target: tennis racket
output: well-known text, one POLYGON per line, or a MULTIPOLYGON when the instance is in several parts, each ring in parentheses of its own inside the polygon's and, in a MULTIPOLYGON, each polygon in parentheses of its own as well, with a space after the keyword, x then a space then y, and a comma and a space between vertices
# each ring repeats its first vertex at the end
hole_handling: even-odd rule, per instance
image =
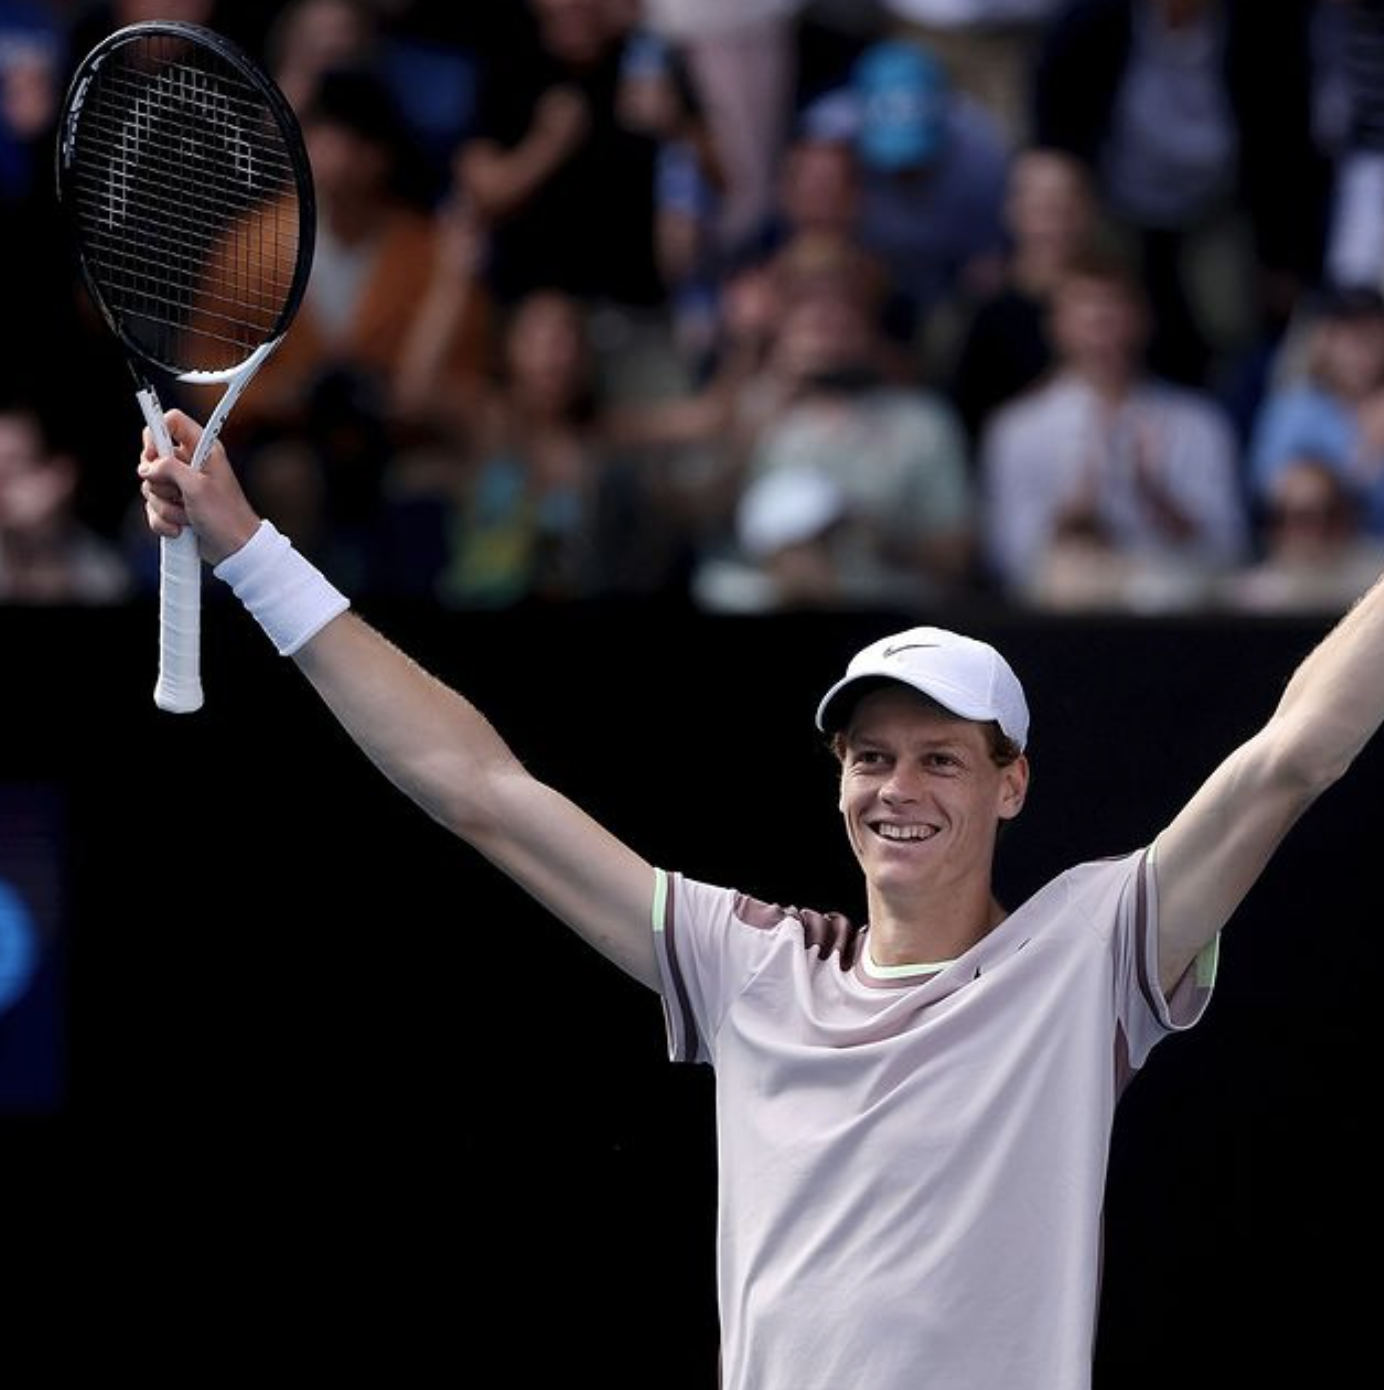
MULTIPOLYGON (((58 191, 86 288, 122 345, 136 380, 136 397, 160 454, 174 452, 154 383, 161 374, 187 384, 225 386, 189 464, 200 468, 235 402, 285 334, 297 310, 309 278, 315 238, 315 202, 311 173, 296 116, 278 89, 253 60, 222 36, 200 25, 153 20, 121 28, 94 47, 77 68, 63 106, 57 145, 58 191)), ((196 535, 187 527, 177 539, 160 541, 160 661, 154 701, 163 710, 190 712, 203 704, 200 669, 201 565, 196 535)))

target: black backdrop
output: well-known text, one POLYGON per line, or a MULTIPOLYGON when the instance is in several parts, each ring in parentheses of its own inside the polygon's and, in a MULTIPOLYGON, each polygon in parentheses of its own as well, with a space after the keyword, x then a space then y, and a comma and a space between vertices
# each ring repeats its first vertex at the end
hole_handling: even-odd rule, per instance
MULTIPOLYGON (((248 620, 213 596, 206 615, 206 709, 182 718, 152 708, 154 612, 0 612, 0 784, 41 786, 65 805, 62 1031, 65 1097, 57 1115, 8 1118, 0 1135, 9 1201, 3 1259, 19 1327, 57 1311, 114 1364, 256 1368, 326 1377, 381 1367, 380 1383, 714 1387, 714 1146, 709 1075, 666 1063, 658 1002, 565 934, 497 873, 423 817, 370 768, 248 620)), ((1097 1386, 1337 1383, 1299 1362, 1372 1360, 1377 1215, 1372 1021, 1380 984, 1380 748, 1374 745, 1294 832, 1227 932, 1217 995, 1201 1027, 1160 1047, 1122 1104, 1112 1157, 1097 1386)), ((569 793, 654 861, 783 902, 861 913, 857 875, 836 818, 832 764, 811 726, 815 699, 858 645, 907 621, 892 615, 733 620, 633 610, 444 617, 412 609, 371 608, 366 616, 485 709, 531 768, 569 793)), ((1042 621, 950 618, 1002 646, 1026 683, 1034 714, 1029 808, 1001 846, 1000 895, 1014 902, 1065 865, 1146 842, 1223 754, 1265 720, 1294 664, 1327 629, 1321 622, 1042 621)))

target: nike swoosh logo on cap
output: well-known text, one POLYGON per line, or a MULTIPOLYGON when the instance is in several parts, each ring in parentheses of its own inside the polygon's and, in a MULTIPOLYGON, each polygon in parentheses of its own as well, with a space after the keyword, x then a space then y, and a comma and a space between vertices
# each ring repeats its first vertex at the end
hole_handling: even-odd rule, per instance
POLYGON ((908 650, 917 649, 935 648, 941 645, 937 643, 909 643, 911 644, 892 645, 885 647, 881 653, 882 657, 887 658, 908 650))

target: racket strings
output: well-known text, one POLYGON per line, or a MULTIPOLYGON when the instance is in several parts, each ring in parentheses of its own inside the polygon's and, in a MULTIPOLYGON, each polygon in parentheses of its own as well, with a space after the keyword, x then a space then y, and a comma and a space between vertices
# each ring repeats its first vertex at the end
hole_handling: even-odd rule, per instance
POLYGON ((258 91, 229 66, 201 57, 191 62, 163 39, 143 42, 104 70, 87 95, 73 172, 79 232, 87 265, 111 313, 150 356, 182 370, 227 371, 276 334, 293 285, 299 252, 298 180, 277 123, 258 91))

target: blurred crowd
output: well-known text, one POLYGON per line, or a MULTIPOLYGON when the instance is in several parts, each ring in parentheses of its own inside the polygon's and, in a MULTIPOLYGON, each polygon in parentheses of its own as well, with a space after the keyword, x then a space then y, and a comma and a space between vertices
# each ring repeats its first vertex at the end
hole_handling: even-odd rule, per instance
MULTIPOLYGON (((0 225, 7 327, 0 339, 0 603, 126 603, 157 587, 157 551, 142 525, 131 472, 140 420, 123 357, 77 283, 53 196, 54 123, 74 65, 106 33, 145 18, 178 18, 214 26, 265 63, 301 119, 316 183, 319 229, 311 282, 290 334, 232 412, 224 437, 254 503, 351 594, 469 609, 593 600, 674 603, 725 613, 986 602, 1047 611, 1324 613, 1343 610, 1384 564, 1384 0, 417 0, 116 0, 99 4, 0 0, 0 225)), ((164 394, 205 418, 215 398, 180 387, 164 394)))

